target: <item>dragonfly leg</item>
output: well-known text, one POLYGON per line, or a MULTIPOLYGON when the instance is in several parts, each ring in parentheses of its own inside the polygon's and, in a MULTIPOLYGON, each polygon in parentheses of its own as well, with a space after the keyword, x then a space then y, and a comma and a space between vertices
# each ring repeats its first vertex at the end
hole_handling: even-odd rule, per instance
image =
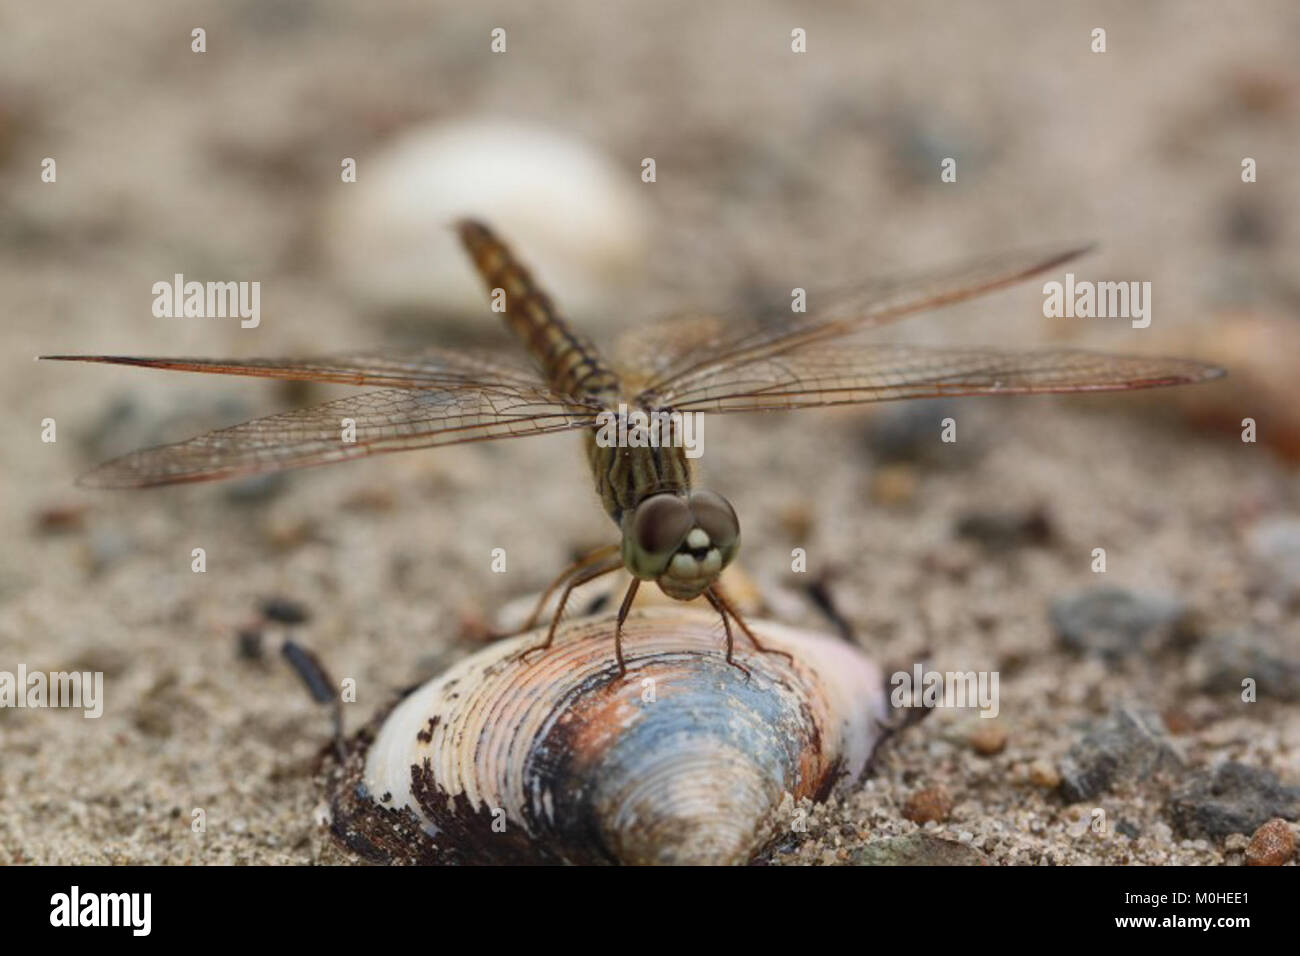
POLYGON ((565 580, 596 563, 605 561, 620 552, 620 546, 616 544, 600 548, 582 557, 568 567, 547 586, 524 624, 515 634, 531 630, 536 627, 550 597, 565 580))
POLYGON ((604 564, 578 574, 572 577, 565 586, 551 621, 545 641, 524 651, 522 657, 526 658, 530 654, 548 649, 553 643, 556 631, 571 592, 576 588, 606 574, 624 567, 621 558, 617 559, 607 558, 604 564))
POLYGON ((618 614, 615 631, 615 650, 620 678, 626 675, 626 667, 621 645, 622 629, 630 608, 641 583, 640 579, 634 577, 625 595, 618 614))
POLYGON ((728 614, 734 619, 758 652, 784 656, 793 666, 795 658, 787 652, 766 646, 759 641, 735 608, 715 585, 709 590, 715 599, 714 606, 719 608, 724 614, 724 618, 728 614))
POLYGON ((750 670, 734 660, 734 639, 730 624, 727 607, 711 587, 704 592, 709 601, 719 613, 723 623, 726 641, 726 662, 730 665, 737 668, 743 672, 748 680, 751 676, 750 670))

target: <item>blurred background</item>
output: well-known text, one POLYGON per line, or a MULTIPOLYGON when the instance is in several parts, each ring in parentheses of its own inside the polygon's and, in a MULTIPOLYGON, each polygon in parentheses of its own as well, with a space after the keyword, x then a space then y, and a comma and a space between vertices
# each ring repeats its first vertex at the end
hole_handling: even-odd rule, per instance
MULTIPOLYGON (((914 826, 897 812, 909 792, 933 782, 956 795, 951 826, 997 862, 1233 861, 1222 835, 1183 828, 1151 794, 1112 797, 1136 836, 1101 848, 1069 836, 1081 810, 1060 788, 1063 762, 1093 721, 1135 696, 1157 707, 1192 768, 1232 759, 1300 779, 1300 481, 1298 206, 1300 107, 1300 7, 1277 2, 1027 3, 480 3, 177 2, 151 8, 124 2, 28 4, 6 10, 0 35, 0 282, 5 294, 0 534, 0 668, 103 670, 108 701, 98 722, 64 712, 0 711, 0 861, 298 862, 348 859, 323 839, 312 769, 327 724, 276 657, 278 638, 291 632, 362 688, 354 726, 401 688, 472 649, 503 607, 541 589, 575 551, 613 539, 571 435, 413 453, 240 483, 126 493, 82 491, 74 477, 106 457, 329 397, 330 389, 129 369, 36 364, 35 354, 72 352, 249 357, 436 342, 512 349, 446 226, 457 214, 495 223, 575 322, 601 342, 658 314, 696 307, 778 313, 796 285, 810 290, 1056 239, 1096 240, 1099 250, 1072 267, 1079 278, 1152 282, 1153 322, 1044 318, 1036 282, 885 330, 884 338, 1021 347, 1048 343, 1177 354, 1227 365, 1229 379, 1198 388, 1083 399, 990 400, 709 421, 705 475, 736 504, 746 531, 742 566, 773 616, 820 622, 788 568, 791 547, 808 549, 810 577, 828 583, 860 641, 888 659, 931 649, 939 665, 1002 670, 1004 746, 973 750, 960 715, 941 715, 919 739, 904 743, 854 805, 829 812, 862 842, 914 826), (261 282, 261 321, 154 318, 152 285, 179 272, 188 280, 261 282), (1270 688, 1250 707, 1237 698, 1246 671, 1270 688), (958 446, 938 445, 938 418, 959 419, 958 446), (191 808, 208 809, 209 833, 190 833, 191 808), (491 548, 507 548, 509 572, 490 573, 491 548), (1093 548, 1107 548, 1106 575, 1089 570, 1093 548), (192 548, 207 549, 207 573, 190 572, 192 548), (1244 417, 1258 422, 1259 443, 1240 441, 1244 417), (57 420, 57 443, 41 442, 42 419, 57 420), (957 182, 940 182, 944 158, 957 159, 957 182), (807 53, 791 53, 792 29, 806 30, 807 53), (1242 183, 1242 158, 1256 160, 1258 182, 1242 183), (1094 28, 1106 30, 1106 53, 1092 53, 1094 28)), ((843 863, 814 831, 788 858, 843 863)))

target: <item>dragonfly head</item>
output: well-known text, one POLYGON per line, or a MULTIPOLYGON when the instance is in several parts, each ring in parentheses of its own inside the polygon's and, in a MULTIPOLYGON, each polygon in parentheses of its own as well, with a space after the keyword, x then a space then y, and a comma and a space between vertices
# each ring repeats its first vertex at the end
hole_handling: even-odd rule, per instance
POLYGON ((645 498, 624 521, 622 554, 625 565, 632 574, 643 580, 655 580, 666 595, 681 600, 693 599, 709 587, 735 556, 739 545, 739 524, 734 510, 726 499, 712 491, 698 490, 685 495, 662 493, 645 498))

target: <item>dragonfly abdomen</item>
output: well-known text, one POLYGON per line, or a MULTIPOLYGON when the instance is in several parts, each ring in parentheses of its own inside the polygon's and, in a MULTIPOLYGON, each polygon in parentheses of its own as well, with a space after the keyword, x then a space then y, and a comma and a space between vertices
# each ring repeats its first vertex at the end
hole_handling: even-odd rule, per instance
POLYGON ((618 389, 618 377, 602 360, 593 344, 572 329, 558 313, 547 294, 534 282, 529 272, 486 226, 471 220, 458 222, 460 237, 490 293, 496 295, 499 288, 504 294, 506 324, 521 340, 553 389, 565 395, 580 396, 595 393, 612 393, 618 389))

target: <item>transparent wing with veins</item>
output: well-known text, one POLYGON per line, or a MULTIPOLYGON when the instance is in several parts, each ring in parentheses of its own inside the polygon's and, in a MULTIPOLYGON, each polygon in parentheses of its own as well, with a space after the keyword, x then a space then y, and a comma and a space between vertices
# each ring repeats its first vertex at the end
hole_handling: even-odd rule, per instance
POLYGON ((266 358, 232 359, 164 358, 111 355, 61 355, 41 356, 46 360, 86 362, 205 373, 397 388, 456 387, 486 387, 496 384, 543 387, 538 375, 527 365, 497 357, 494 353, 430 348, 419 348, 406 351, 368 351, 302 359, 266 358))
POLYGON ((342 461, 382 453, 570 430, 590 427, 599 409, 555 393, 535 380, 527 368, 465 353, 426 350, 410 357, 378 352, 311 360, 213 360, 141 358, 125 356, 50 357, 158 368, 361 385, 397 385, 255 420, 173 444, 133 452, 99 466, 80 480, 83 485, 118 488, 141 487, 213 480, 342 461), (352 421, 356 440, 345 441, 345 418, 352 421))
POLYGON ((82 484, 94 487, 142 487, 212 480, 348 460, 381 453, 589 428, 597 411, 585 412, 539 387, 530 391, 497 386, 481 389, 385 389, 254 420, 177 443, 133 452, 101 465, 81 479, 82 484), (355 424, 355 441, 344 441, 344 418, 355 424))
POLYGON ((1125 356, 1074 350, 1020 352, 987 348, 933 348, 918 346, 841 342, 831 346, 819 344, 679 377, 657 394, 659 403, 683 411, 733 412, 766 411, 926 397, 1124 390, 1197 382, 1219 376, 1222 370, 1191 361, 1143 356, 1125 356))
MULTIPOLYGON (((1087 249, 1073 246, 984 258, 922 275, 871 282, 811 299, 822 308, 770 324, 729 322, 713 316, 675 318, 653 323, 624 337, 615 355, 626 384, 642 404, 691 411, 760 411, 936 396, 1118 390, 1201 381, 1222 374, 1218 369, 1185 360, 1119 356, 1068 350, 1033 352, 869 344, 837 340, 922 310, 960 301, 1051 270, 1087 249)), ((248 422, 179 443, 135 452, 101 466, 82 479, 85 485, 135 487, 210 480, 340 461, 379 453, 592 427, 602 406, 551 391, 528 367, 491 355, 426 348, 408 352, 363 352, 316 359, 205 360, 119 356, 51 356, 47 358, 189 371, 382 387, 376 391, 248 422), (344 418, 355 421, 356 442, 343 442, 344 418)))
POLYGON ((1032 352, 984 348, 949 348, 861 343, 851 338, 856 333, 929 309, 966 299, 1051 270, 1085 252, 1088 246, 1064 246, 1053 249, 996 255, 911 277, 870 282, 842 291, 809 297, 822 308, 766 324, 731 324, 715 316, 671 318, 626 335, 616 351, 624 378, 641 389, 638 400, 647 405, 690 411, 732 412, 788 409, 922 397, 1125 390, 1202 381, 1222 375, 1220 369, 1185 360, 1061 350, 1032 352))
POLYGON ((704 315, 671 317, 628 332, 617 344, 613 356, 624 380, 642 392, 642 400, 651 405, 667 404, 661 396, 682 377, 698 378, 718 369, 887 324, 912 314, 969 299, 1046 272, 1087 252, 1090 245, 1064 244, 1027 251, 991 255, 919 273, 868 281, 831 291, 808 290, 810 311, 767 323, 704 315))

